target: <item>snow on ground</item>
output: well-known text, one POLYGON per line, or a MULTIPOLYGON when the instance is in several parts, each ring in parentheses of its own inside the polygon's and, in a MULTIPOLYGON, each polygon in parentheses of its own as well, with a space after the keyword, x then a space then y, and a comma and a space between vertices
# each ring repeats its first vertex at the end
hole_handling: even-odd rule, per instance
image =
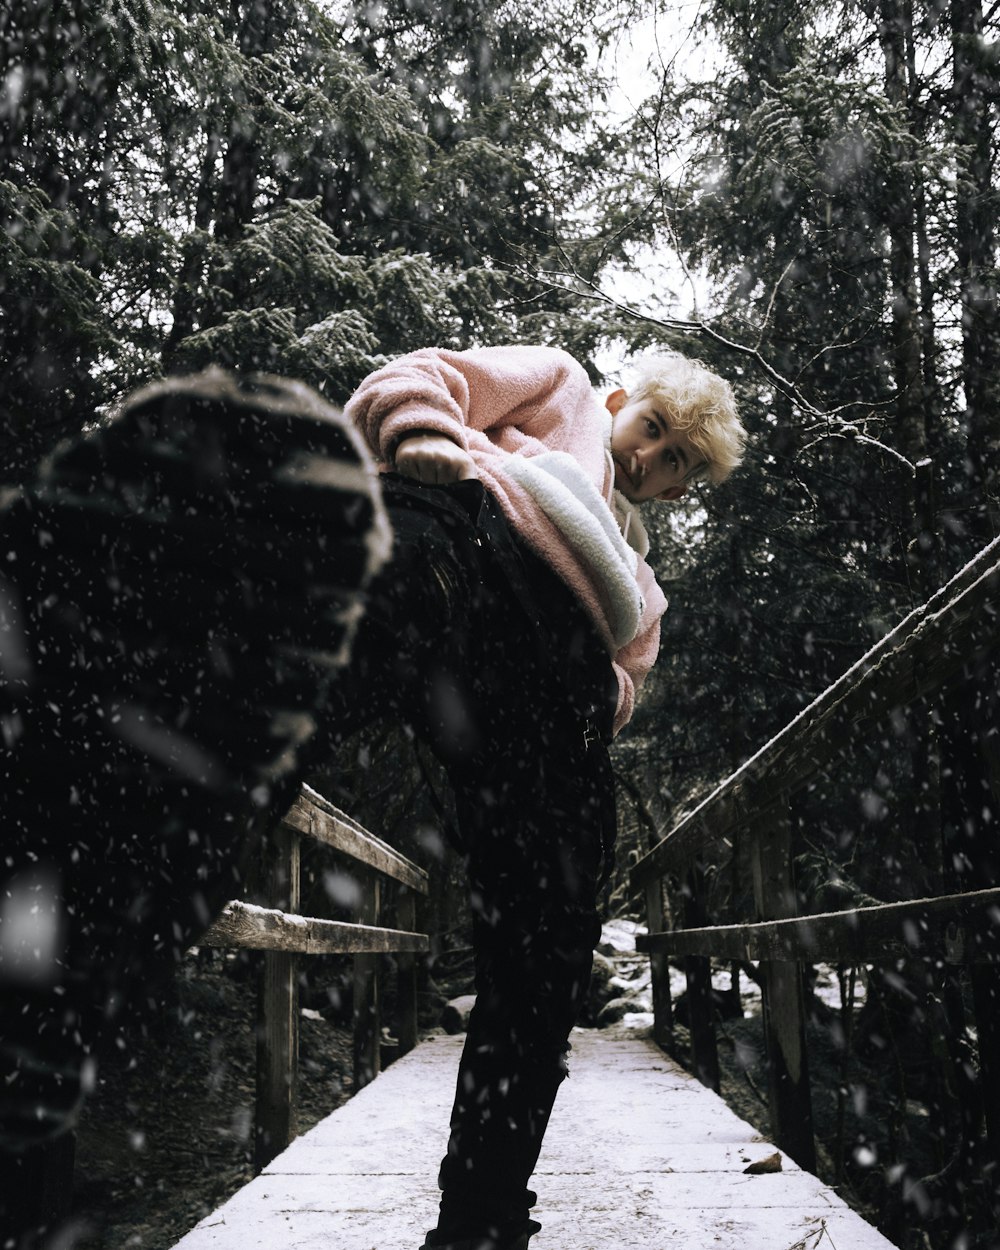
POLYGON ((602 928, 601 945, 610 945, 618 952, 636 954, 636 933, 646 934, 647 930, 645 925, 627 918, 620 917, 605 922, 602 928))
MULTIPOLYGON (((643 993, 646 997, 650 991, 649 957, 636 951, 636 936, 647 932, 645 924, 626 918, 616 918, 605 923, 602 929, 601 949, 619 966, 619 972, 610 982, 624 993, 643 993)), ((814 965, 816 977, 813 992, 827 1007, 839 1011, 841 1007, 841 990, 835 966, 823 963, 814 965)), ((760 1010, 761 996, 759 986, 746 975, 740 975, 741 1000, 745 1013, 754 1014, 760 1010)), ((675 1000, 686 990, 686 978, 682 969, 671 963, 670 970, 670 997, 675 1000)), ((712 986, 719 991, 729 991, 731 983, 731 973, 728 964, 712 968, 712 986)), ((652 1025, 652 1013, 637 1012, 627 1014, 621 1022, 625 1027, 638 1028, 652 1025)), ((855 1010, 865 1002, 866 986, 863 970, 855 979, 854 1004, 855 1010)))

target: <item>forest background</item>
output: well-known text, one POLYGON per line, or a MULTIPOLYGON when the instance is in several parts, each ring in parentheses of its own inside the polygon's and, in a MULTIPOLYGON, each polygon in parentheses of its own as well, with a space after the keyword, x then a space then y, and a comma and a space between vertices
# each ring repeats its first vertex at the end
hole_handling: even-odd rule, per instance
MULTIPOLYGON (((340 403, 371 368, 410 348, 522 342, 557 344, 581 359, 600 388, 608 361, 667 346, 701 357, 735 384, 752 441, 745 467, 725 486, 697 491, 652 517, 653 559, 670 598, 661 658, 615 757, 621 785, 623 867, 997 533, 1000 516, 1000 329, 996 259, 996 154, 1000 67, 996 5, 982 0, 704 0, 696 7, 631 1, 391 0, 369 3, 244 0, 213 6, 186 0, 15 0, 0 11, 0 483, 14 487, 59 439, 95 420, 139 382, 213 362, 301 377, 340 403), (648 71, 621 80, 619 52, 638 31, 651 52, 648 71)), ((964 888, 965 861, 955 847, 993 822, 988 803, 966 829, 942 814, 940 758, 913 732, 920 708, 856 744, 846 766, 821 777, 795 808, 798 881, 813 910, 964 888)), ((422 773, 397 736, 382 732, 352 753, 336 784, 386 836, 437 846, 422 773)), ((709 865, 718 915, 738 902, 740 872, 709 865)), ((952 1159, 954 1116, 942 1118, 940 1166, 952 1159)), ((924 1007, 899 1025, 934 1032, 924 1007)), ((610 904, 629 904, 622 874, 610 904)), ((443 895, 440 928, 456 922, 443 895)))

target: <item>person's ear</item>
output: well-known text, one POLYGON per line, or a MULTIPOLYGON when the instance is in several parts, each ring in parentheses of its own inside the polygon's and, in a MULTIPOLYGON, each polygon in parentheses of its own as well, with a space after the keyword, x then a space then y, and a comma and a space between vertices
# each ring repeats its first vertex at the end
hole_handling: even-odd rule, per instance
POLYGON ((613 416, 617 414, 627 401, 628 397, 624 389, 618 388, 607 396, 605 403, 605 407, 613 416))
POLYGON ((670 487, 665 490, 655 497, 661 501, 672 501, 681 497, 686 491, 687 487, 687 483, 681 483, 681 484, 670 487))

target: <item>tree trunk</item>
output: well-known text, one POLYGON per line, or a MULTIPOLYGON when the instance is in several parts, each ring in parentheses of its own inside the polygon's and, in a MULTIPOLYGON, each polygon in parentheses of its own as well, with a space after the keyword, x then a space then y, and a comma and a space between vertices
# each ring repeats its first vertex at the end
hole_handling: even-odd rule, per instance
POLYGON ((1000 355, 1000 330, 994 261, 995 224, 991 182, 992 167, 991 124, 1000 85, 1000 74, 984 42, 982 0, 951 0, 950 15, 953 50, 953 130, 958 165, 956 183, 956 237, 962 313, 962 374, 967 416, 967 456, 979 539, 984 543, 1000 531, 1000 387, 996 363, 1000 355))
MULTIPOLYGON (((925 458, 928 446, 916 283, 914 247, 916 220, 914 197, 903 145, 893 144, 890 151, 891 171, 887 178, 885 203, 887 228, 889 233, 893 364, 896 389, 898 448, 914 465, 925 458)), ((878 9, 879 38, 885 62, 885 85, 887 98, 905 116, 909 114, 910 92, 907 73, 907 37, 912 28, 912 13, 908 0, 879 0, 878 9)), ((933 532, 933 522, 931 516, 918 514, 915 518, 917 534, 933 532)), ((914 504, 922 503, 915 491, 914 504)))
POLYGON ((181 262, 176 282, 172 312, 172 325, 163 346, 162 357, 166 372, 172 372, 178 345, 196 329, 199 299, 199 286, 204 269, 206 234, 211 224, 215 193, 215 168, 221 147, 221 137, 213 128, 207 135, 193 222, 193 231, 182 241, 181 262))
POLYGON ((249 0, 239 28, 239 48, 244 58, 246 79, 235 89, 228 133, 228 143, 224 159, 216 214, 215 233, 220 240, 236 239, 253 217, 258 187, 261 130, 250 78, 256 70, 255 62, 270 51, 274 45, 278 23, 279 0, 249 0))
MULTIPOLYGON (((923 386, 926 419, 927 453, 934 461, 940 449, 944 406, 937 366, 937 350, 934 309, 935 289, 931 274, 931 245, 927 221, 927 193, 924 178, 917 176, 913 182, 914 221, 915 225, 923 386)), ((926 140, 927 124, 926 112, 917 99, 916 45, 912 19, 912 2, 908 0, 910 19, 906 24, 905 43, 911 126, 913 132, 922 141, 926 140)))

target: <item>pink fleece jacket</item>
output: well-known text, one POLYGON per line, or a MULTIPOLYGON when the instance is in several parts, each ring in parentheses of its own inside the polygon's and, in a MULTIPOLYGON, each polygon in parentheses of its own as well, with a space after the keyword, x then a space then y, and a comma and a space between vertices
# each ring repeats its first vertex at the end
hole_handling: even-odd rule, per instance
POLYGON ((458 351, 428 348, 400 358, 365 378, 345 408, 385 468, 391 466, 396 443, 410 430, 435 431, 452 439, 471 455, 484 486, 494 495, 514 530, 574 591, 604 638, 619 682, 619 700, 613 728, 616 734, 632 716, 635 693, 655 660, 659 644, 659 622, 667 603, 647 563, 639 557, 635 576, 644 602, 637 635, 622 647, 616 649, 608 616, 592 572, 526 490, 505 470, 510 455, 533 456, 552 450, 570 452, 606 500, 612 496, 613 476, 607 462, 604 432, 586 371, 563 351, 541 347, 514 346, 458 351))

